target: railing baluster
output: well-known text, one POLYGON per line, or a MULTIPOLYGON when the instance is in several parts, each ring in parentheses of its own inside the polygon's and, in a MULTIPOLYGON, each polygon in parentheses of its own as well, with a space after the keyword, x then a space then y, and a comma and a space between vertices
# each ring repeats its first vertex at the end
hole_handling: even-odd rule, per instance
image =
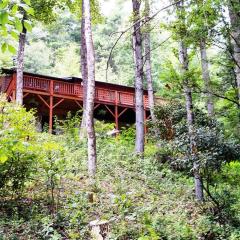
MULTIPOLYGON (((79 84, 57 81, 49 79, 46 79, 38 77, 28 76, 24 76, 24 88, 42 91, 46 92, 50 92, 50 81, 53 81, 53 91, 55 94, 75 96, 78 97, 83 98, 83 86, 79 84)), ((97 87, 96 86, 95 94, 95 98, 97 101, 109 103, 116 104, 124 105, 133 107, 135 104, 135 97, 134 93, 121 91, 110 90, 97 87)), ((144 97, 145 107, 149 107, 148 97, 145 95, 144 97)))

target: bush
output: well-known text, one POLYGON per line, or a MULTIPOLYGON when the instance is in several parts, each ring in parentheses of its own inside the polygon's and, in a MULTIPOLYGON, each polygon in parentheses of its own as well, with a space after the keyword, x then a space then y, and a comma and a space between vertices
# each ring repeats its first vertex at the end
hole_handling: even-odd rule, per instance
POLYGON ((38 150, 36 146, 36 139, 35 120, 33 111, 27 112, 25 108, 22 107, 15 104, 6 102, 2 95, 0 98, 0 189, 5 193, 15 193, 19 195, 22 191, 25 186, 25 183, 30 179, 36 168, 36 164, 38 157, 38 150))

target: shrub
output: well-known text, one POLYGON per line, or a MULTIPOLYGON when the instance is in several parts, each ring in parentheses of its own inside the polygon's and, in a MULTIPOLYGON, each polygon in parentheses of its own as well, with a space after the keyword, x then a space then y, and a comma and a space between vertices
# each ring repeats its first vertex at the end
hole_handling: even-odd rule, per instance
POLYGON ((4 193, 8 192, 20 194, 24 187, 27 181, 35 170, 35 166, 38 156, 37 152, 37 148, 35 144, 36 140, 36 136, 35 123, 34 112, 32 111, 27 112, 25 108, 22 107, 15 104, 6 102, 2 95, 0 98, 0 188, 4 193))

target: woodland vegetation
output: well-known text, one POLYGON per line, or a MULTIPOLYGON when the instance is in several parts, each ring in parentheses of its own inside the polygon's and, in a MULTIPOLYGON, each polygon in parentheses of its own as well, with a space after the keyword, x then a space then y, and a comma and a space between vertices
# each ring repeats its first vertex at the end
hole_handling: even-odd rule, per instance
POLYGON ((240 0, 128 0, 15 0, 0 0, 0 69, 16 67, 16 102, 7 102, 3 94, 0 99, 0 239, 92 239, 145 240, 170 239, 235 240, 240 239, 240 53, 240 0), (27 111, 23 105, 23 71, 59 76, 81 76, 83 80, 83 111, 76 114, 69 113, 66 120, 55 119, 55 134, 48 133, 47 128, 38 133, 36 126, 36 110, 27 111), (93 118, 95 86, 95 80, 126 85, 135 86, 135 100, 136 122, 133 126, 123 128, 116 137, 108 136, 107 132, 115 128, 114 124, 100 122, 93 118), (143 89, 148 91, 151 120, 144 122, 143 89), (92 224, 95 219, 101 223, 101 238, 94 237, 92 224), (155 102, 154 94, 166 98, 166 104, 158 106, 155 102), (147 123, 148 133, 144 132, 147 123))

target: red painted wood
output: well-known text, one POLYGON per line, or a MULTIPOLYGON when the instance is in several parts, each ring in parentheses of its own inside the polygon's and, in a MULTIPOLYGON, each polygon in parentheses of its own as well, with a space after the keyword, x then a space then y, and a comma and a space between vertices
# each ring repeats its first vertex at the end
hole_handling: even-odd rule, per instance
POLYGON ((118 107, 116 104, 115 109, 115 126, 116 130, 119 130, 119 118, 118 107))
MULTIPOLYGON (((38 77, 24 74, 24 82, 23 84, 24 88, 24 92, 29 92, 35 94, 40 94, 64 98, 69 99, 73 99, 81 101, 83 100, 83 86, 79 82, 75 83, 71 83, 64 81, 56 80, 42 77, 38 77)), ((96 103, 100 103, 118 106, 122 106, 127 107, 134 108, 135 104, 135 96, 133 88, 125 87, 118 85, 96 82, 96 86, 95 101, 96 103)), ((10 81, 9 83, 6 83, 8 86, 5 92, 6 92, 9 97, 14 90, 14 81, 10 81)), ((148 109, 148 97, 146 92, 144 98, 145 105, 145 109, 148 109)))

